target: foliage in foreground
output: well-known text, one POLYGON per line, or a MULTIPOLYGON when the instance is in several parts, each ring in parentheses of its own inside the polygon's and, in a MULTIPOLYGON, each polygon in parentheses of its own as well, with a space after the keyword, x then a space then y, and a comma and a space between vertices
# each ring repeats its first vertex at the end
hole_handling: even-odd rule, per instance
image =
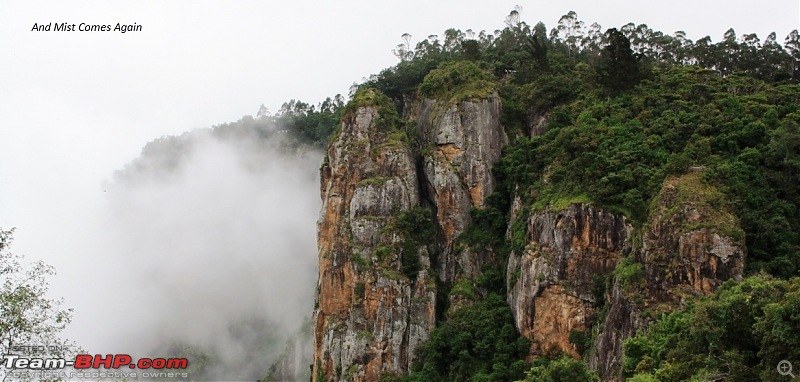
POLYGON ((541 358, 537 359, 532 368, 526 373, 526 377, 522 382, 571 382, 575 381, 586 382, 596 382, 600 379, 589 370, 585 364, 568 356, 563 356, 552 359, 548 358, 541 358))
POLYGON ((715 295, 689 303, 686 309, 663 315, 646 330, 625 342, 623 373, 637 381, 654 381, 665 382, 693 380, 738 381, 771 381, 782 380, 775 369, 780 360, 800 361, 800 338, 797 334, 800 329, 800 278, 784 280, 765 275, 751 276, 740 283, 732 281, 725 283, 715 295))
POLYGON ((457 310, 444 322, 433 331, 429 339, 419 350, 420 359, 408 380, 413 381, 506 381, 521 378, 526 365, 523 359, 529 349, 529 341, 523 337, 519 336, 514 326, 510 310, 501 296, 492 293, 483 301, 457 310))
MULTIPOLYGON (((15 354, 23 356, 28 354, 24 351, 19 350, 18 346, 36 346, 47 351, 36 355, 51 358, 71 358, 80 350, 73 342, 61 339, 60 334, 72 318, 72 309, 61 309, 62 301, 48 298, 48 283, 46 278, 55 274, 54 268, 41 262, 34 262, 30 267, 23 266, 24 258, 20 255, 11 253, 9 248, 13 238, 14 229, 6 230, 0 229, 0 276, 4 279, 0 288, 0 355, 15 354)), ((0 368, 0 379, 5 380, 14 369, 0 368)), ((28 378, 13 378, 23 380, 41 380, 32 376, 28 378)))

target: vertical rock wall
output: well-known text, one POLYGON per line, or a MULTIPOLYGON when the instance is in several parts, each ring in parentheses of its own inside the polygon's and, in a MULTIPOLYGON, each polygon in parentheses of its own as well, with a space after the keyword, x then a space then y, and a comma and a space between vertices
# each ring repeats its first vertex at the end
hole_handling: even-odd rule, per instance
MULTIPOLYGON (((645 327, 657 314, 678 308, 686 297, 713 293, 726 279, 740 279, 744 268, 745 253, 741 230, 733 214, 711 204, 719 195, 713 188, 702 184, 699 174, 691 173, 665 182, 638 243, 632 227, 623 216, 585 204, 574 204, 562 211, 549 210, 532 213, 527 221, 527 245, 521 254, 512 254, 507 265, 508 299, 518 330, 532 341, 531 355, 543 355, 555 351, 562 351, 579 358, 578 349, 570 340, 570 332, 580 331, 593 336, 591 350, 587 357, 591 366, 605 380, 621 380, 622 343, 645 327), (623 259, 637 277, 623 280, 615 271, 623 259), (588 332, 591 325, 595 327, 592 333, 588 332)), ((521 202, 518 197, 514 204, 517 211, 521 202)))
POLYGON ((419 342, 425 339, 434 325, 435 291, 432 287, 427 247, 416 248, 421 258, 420 272, 414 280, 403 275, 397 251, 390 250, 403 239, 393 227, 398 214, 419 204, 418 180, 412 155, 408 145, 398 138, 395 131, 383 131, 377 124, 381 111, 376 107, 361 107, 343 119, 340 133, 327 150, 327 161, 321 169, 323 206, 318 226, 319 278, 315 319, 313 379, 318 380, 374 381, 384 371, 406 371, 413 357, 412 351, 419 342))
POLYGON ((700 172, 691 172, 680 177, 667 180, 663 185, 643 230, 641 247, 637 248, 632 255, 643 277, 638 280, 624 280, 616 279, 608 296, 609 304, 608 313, 595 340, 594 352, 589 357, 590 364, 605 380, 621 380, 620 368, 623 355, 622 342, 647 326, 653 317, 680 307, 687 297, 712 294, 725 280, 741 280, 746 256, 744 235, 734 215, 718 203, 722 195, 711 186, 702 184, 700 172))
POLYGON ((441 281, 452 282, 461 274, 472 277, 478 274, 486 258, 469 250, 455 251, 456 239, 470 226, 470 208, 483 208, 487 198, 494 188, 491 167, 499 160, 503 148, 509 141, 500 123, 500 101, 496 92, 487 99, 476 101, 465 100, 452 105, 444 105, 433 100, 423 100, 419 106, 418 131, 423 147, 422 157, 425 186, 436 211, 436 219, 442 235, 440 246, 441 252, 436 267, 441 281))
POLYGON ((570 333, 575 330, 586 331, 596 310, 597 287, 603 285, 605 276, 611 273, 621 257, 632 229, 624 217, 586 204, 574 204, 562 211, 544 211, 531 214, 527 221, 528 243, 523 253, 510 255, 507 269, 508 299, 518 330, 532 342, 531 355, 543 355, 559 349, 578 358, 577 350, 569 340, 570 333))
MULTIPOLYGON (((427 339, 437 317, 437 287, 477 276, 485 263, 499 260, 490 252, 465 248, 458 243, 459 236, 469 228, 471 208, 483 208, 495 186, 491 171, 508 139, 500 123, 500 101, 496 93, 484 99, 460 101, 449 105, 426 99, 407 107, 407 120, 417 122, 415 137, 396 126, 380 126, 380 107, 366 106, 350 111, 343 119, 339 132, 329 146, 322 172, 321 194, 323 205, 318 225, 319 279, 314 321, 314 381, 375 381, 383 372, 400 373, 408 371, 416 348, 427 339), (430 208, 437 234, 436 241, 414 244, 410 250, 398 226, 398 215, 419 208, 430 208), (420 257, 418 273, 406 274, 402 258, 409 250, 420 257), (418 142, 413 151, 410 141, 418 142)), ((714 203, 720 195, 712 188, 701 183, 699 172, 666 181, 645 225, 635 230, 624 216, 582 202, 560 210, 547 209, 525 214, 525 248, 510 255, 507 265, 508 300, 518 331, 532 341, 531 356, 560 351, 576 357, 583 356, 605 380, 619 380, 623 341, 642 329, 657 312, 674 309, 688 296, 713 293, 724 280, 742 277, 745 256, 743 236, 734 216, 714 203), (582 356, 569 336, 578 331, 592 342, 591 350, 582 356), (638 280, 622 280, 617 271, 620 266, 633 267, 638 280)), ((529 211, 534 201, 521 192, 514 197, 510 220, 515 221, 523 209, 529 211)))
POLYGON ((470 225, 470 209, 483 207, 494 186, 490 168, 497 162, 507 138, 499 122, 500 104, 497 93, 484 100, 459 102, 453 105, 441 105, 435 100, 424 100, 414 106, 420 152, 413 154, 408 140, 399 129, 384 131, 378 124, 380 109, 376 107, 361 107, 343 118, 340 132, 330 144, 322 170, 321 190, 323 205, 318 226, 318 240, 320 272, 315 313, 314 380, 338 380, 374 381, 384 372, 406 372, 414 357, 414 351, 428 336, 435 324, 437 284, 434 274, 438 274, 439 281, 450 283, 460 274, 476 275, 483 260, 468 251, 454 252, 456 239, 470 225), (431 208, 438 240, 419 246, 420 270, 414 278, 404 274, 397 248, 403 245, 403 236, 396 230, 397 216, 403 212, 423 206, 431 208), (436 265, 430 262, 432 252, 438 252, 436 265))

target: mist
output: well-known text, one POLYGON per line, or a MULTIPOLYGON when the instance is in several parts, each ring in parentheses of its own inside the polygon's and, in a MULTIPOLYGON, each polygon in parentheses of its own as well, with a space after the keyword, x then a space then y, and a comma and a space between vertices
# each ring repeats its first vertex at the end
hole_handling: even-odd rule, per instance
POLYGON ((175 137, 162 137, 146 145, 140 156, 112 175, 103 185, 104 199, 98 209, 97 222, 91 234, 93 242, 81 260, 91 281, 80 283, 98 288, 76 300, 71 292, 68 304, 76 309, 76 318, 66 334, 92 354, 124 353, 137 357, 190 356, 190 377, 219 380, 264 378, 270 365, 280 356, 290 336, 310 343, 309 323, 317 278, 316 227, 320 206, 318 169, 323 155, 292 140, 285 135, 248 117, 237 123, 211 129, 200 129, 175 137))

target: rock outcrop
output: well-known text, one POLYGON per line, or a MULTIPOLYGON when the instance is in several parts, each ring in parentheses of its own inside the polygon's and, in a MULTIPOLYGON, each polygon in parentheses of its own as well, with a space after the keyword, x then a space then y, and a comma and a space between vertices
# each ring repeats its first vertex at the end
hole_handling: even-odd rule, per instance
MULTIPOLYGON (((526 223, 526 241, 523 253, 512 253, 507 264, 508 299, 518 331, 532 341, 531 356, 544 355, 554 352, 565 352, 575 357, 587 356, 591 367, 605 380, 621 380, 622 342, 634 335, 660 313, 679 307, 685 297, 713 293, 725 280, 742 278, 745 256, 743 235, 734 216, 716 204, 721 195, 711 187, 701 183, 699 173, 690 173, 665 182, 638 240, 636 231, 624 216, 585 204, 573 204, 561 211, 546 210, 530 213, 526 223), (581 355, 570 335, 577 332, 576 338, 592 338, 592 346, 588 355, 581 355)), ((515 198, 512 210, 512 221, 523 207, 520 198, 515 198)))
POLYGON ((461 274, 475 275, 480 269, 481 260, 466 251, 455 251, 456 238, 470 226, 470 208, 482 208, 494 187, 491 168, 498 160, 507 138, 499 122, 500 102, 496 93, 483 100, 465 100, 452 105, 443 105, 434 100, 423 100, 409 109, 416 111, 410 118, 418 123, 415 136, 409 137, 397 126, 385 126, 384 109, 376 105, 355 108, 345 115, 338 134, 330 144, 322 170, 321 190, 323 205, 318 225, 319 275, 315 321, 313 379, 317 381, 374 381, 384 372, 406 372, 414 358, 414 351, 435 326, 437 286, 440 282, 451 283, 461 274), (435 240, 425 243, 411 242, 401 230, 400 217, 421 209, 430 212, 435 240), (415 138, 421 147, 413 154, 409 142, 415 138), (406 262, 408 256, 418 257, 419 264, 406 262), (430 259, 434 252, 438 261, 432 265, 430 259))
POLYGON ((711 294, 725 281, 731 279, 740 280, 743 273, 746 253, 743 233, 734 215, 721 205, 722 195, 712 187, 701 183, 700 172, 691 172, 680 177, 666 180, 653 205, 648 222, 644 225, 641 246, 635 250, 626 266, 634 271, 618 275, 607 297, 610 305, 599 335, 595 340, 595 350, 589 358, 590 364, 605 380, 621 380, 622 342, 633 335, 661 313, 670 311, 682 305, 686 297, 711 294))
POLYGON ((420 257, 420 268, 414 280, 403 275, 398 251, 392 249, 403 239, 394 227, 398 214, 419 205, 418 179, 411 151, 392 126, 380 126, 381 111, 377 106, 359 107, 345 117, 340 127, 341 131, 327 151, 327 163, 321 168, 323 205, 318 225, 319 275, 314 337, 315 341, 313 375, 316 380, 376 380, 382 371, 406 371, 413 357, 412 351, 434 326, 435 291, 432 287, 427 246, 414 247, 420 257))
POLYGON ((487 197, 494 189, 494 180, 491 174, 491 168, 499 159, 503 147, 509 142, 500 122, 500 101, 496 92, 485 100, 466 100, 450 105, 443 105, 435 100, 423 100, 419 107, 418 132, 423 148, 422 156, 426 193, 430 198, 436 213, 436 219, 441 231, 440 255, 436 267, 441 281, 451 283, 461 274, 467 277, 474 277, 480 270, 485 257, 477 256, 468 249, 461 251, 455 251, 456 240, 470 225, 470 209, 483 208, 487 197))
POLYGON ((518 330, 532 342, 531 355, 544 355, 556 350, 564 351, 576 357, 579 353, 570 340, 570 334, 574 331, 587 331, 592 317, 596 311, 597 289, 602 287, 606 275, 611 273, 622 256, 632 229, 624 217, 586 204, 574 204, 562 211, 545 211, 532 213, 527 220, 527 243, 523 253, 510 255, 507 269, 508 299, 518 330))
MULTIPOLYGON (((329 146, 322 170, 321 192, 323 205, 318 225, 319 277, 314 323, 313 381, 375 381, 384 373, 406 373, 415 357, 415 349, 428 337, 438 318, 447 317, 436 296, 479 275, 484 265, 504 260, 486 248, 471 248, 458 240, 471 224, 471 210, 483 208, 496 185, 491 172, 508 140, 500 122, 500 100, 496 93, 478 99, 452 100, 449 105, 430 98, 408 104, 403 128, 392 106, 377 102, 348 106, 339 131, 329 146), (420 225, 430 225, 430 236, 415 239, 408 231, 424 230, 420 225)), ((559 352, 586 359, 604 380, 620 380, 623 341, 645 327, 658 313, 679 307, 685 297, 713 293, 725 280, 742 276, 745 255, 743 235, 734 216, 719 203, 720 193, 701 182, 699 171, 666 181, 652 205, 646 222, 635 227, 624 215, 583 202, 534 210, 535 192, 517 190, 512 200, 508 239, 515 243, 506 265, 507 297, 518 332, 531 340, 531 357, 559 352)), ((451 290, 450 307, 463 306, 451 290)), ((540 131, 548 118, 544 115, 534 123, 540 131)))

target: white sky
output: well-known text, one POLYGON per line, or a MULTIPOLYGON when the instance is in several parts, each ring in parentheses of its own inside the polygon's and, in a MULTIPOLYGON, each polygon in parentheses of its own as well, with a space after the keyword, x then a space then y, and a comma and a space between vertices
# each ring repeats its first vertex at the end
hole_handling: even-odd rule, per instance
POLYGON ((145 143, 157 137, 235 120, 246 114, 254 114, 262 102, 273 112, 291 98, 315 103, 338 93, 346 95, 350 85, 397 62, 391 51, 405 32, 412 34, 415 41, 450 28, 494 31, 503 27, 503 19, 516 4, 523 6, 522 19, 532 25, 541 20, 551 29, 562 15, 573 9, 587 25, 598 21, 604 28, 617 27, 631 21, 668 33, 683 29, 694 40, 710 35, 716 42, 730 26, 739 34, 756 32, 762 40, 773 30, 781 40, 800 24, 798 0, 762 1, 520 1, 282 1, 144 1, 138 0, 64 1, 0 0, 0 228, 18 227, 14 250, 56 266, 60 273, 54 285, 66 294, 67 306, 75 289, 91 281, 81 273, 82 249, 91 246, 93 232, 82 232, 80 227, 103 209, 102 180, 136 156, 145 143), (142 32, 33 32, 32 24, 53 22, 102 24, 135 23, 143 26, 142 32))

